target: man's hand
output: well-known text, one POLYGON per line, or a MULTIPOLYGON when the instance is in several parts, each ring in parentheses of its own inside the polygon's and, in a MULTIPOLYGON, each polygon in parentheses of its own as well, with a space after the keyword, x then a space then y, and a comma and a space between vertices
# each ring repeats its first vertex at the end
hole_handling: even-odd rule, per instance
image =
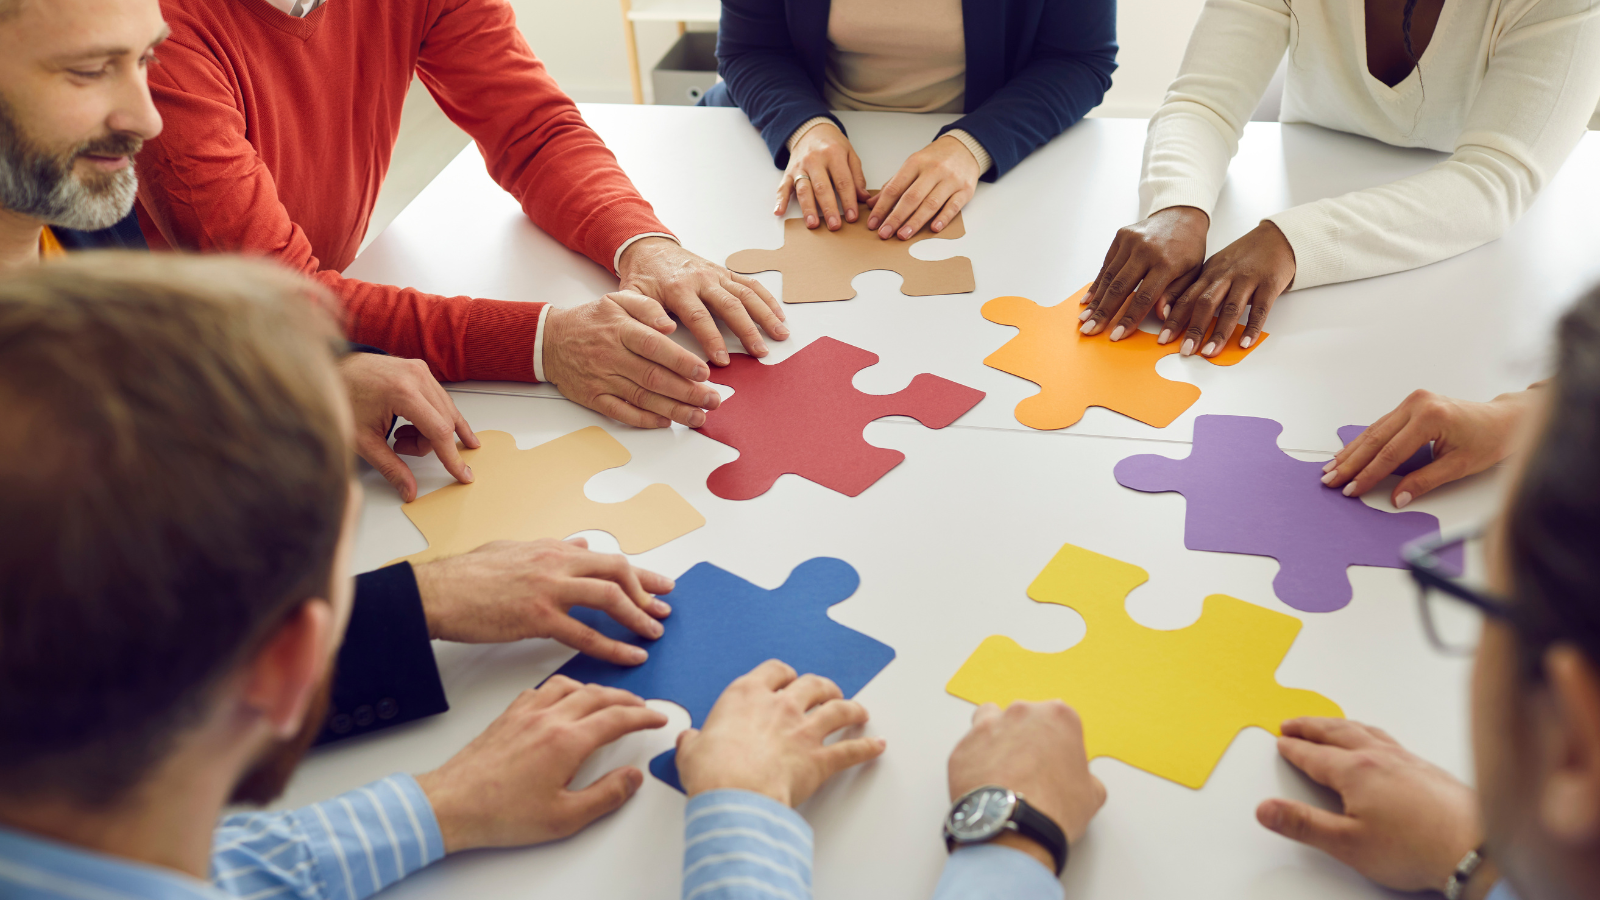
POLYGON ((1449 774, 1404 749, 1382 730, 1342 719, 1304 718, 1284 722, 1278 746, 1281 756, 1313 780, 1339 793, 1344 809, 1342 815, 1285 799, 1268 799, 1257 808, 1257 821, 1272 831, 1325 852, 1382 885, 1402 891, 1440 891, 1462 857, 1482 841, 1475 793, 1449 774))
POLYGON ((1164 315, 1163 329, 1157 341, 1163 344, 1182 336, 1181 355, 1190 356, 1198 350, 1203 357, 1214 357, 1224 349, 1247 306, 1251 311, 1239 344, 1246 349, 1257 341, 1276 298, 1294 281, 1296 270, 1294 251, 1284 234, 1271 221, 1266 221, 1207 260, 1200 273, 1164 315))
POLYGON ((704 424, 704 411, 720 406, 720 395, 705 383, 710 369, 699 359, 664 336, 676 327, 658 302, 640 294, 622 290, 580 307, 551 309, 545 320, 544 375, 568 398, 626 424, 647 428, 667 427, 674 421, 693 428, 704 424))
POLYGON ((701 729, 688 729, 678 736, 676 762, 682 783, 688 796, 721 789, 741 789, 763 794, 792 808, 804 802, 834 774, 881 755, 886 745, 882 738, 850 738, 826 745, 822 741, 839 729, 864 724, 869 716, 862 705, 844 699, 835 682, 816 675, 797 676, 794 669, 778 660, 769 660, 730 684, 712 709, 701 729))
POLYGON ((634 766, 615 769, 581 791, 567 789, 580 766, 596 749, 630 733, 664 726, 668 717, 645 706, 642 699, 624 690, 581 684, 558 674, 536 689, 526 690, 478 737, 438 769, 416 777, 438 820, 447 854, 475 848, 519 846, 540 843, 569 836, 623 805, 642 785, 643 774, 634 766))
POLYGON ((798 199, 808 229, 814 229, 825 223, 829 231, 838 231, 844 221, 855 223, 859 215, 859 205, 870 199, 861 163, 849 140, 835 124, 827 122, 810 127, 794 147, 778 190, 773 214, 781 216, 786 212, 791 194, 798 199))
MULTIPOLYGON (((1083 301, 1087 308, 1080 314, 1082 334, 1098 334, 1108 323, 1115 322, 1109 338, 1114 342, 1135 332, 1153 307, 1163 318, 1168 315, 1173 300, 1183 293, 1200 273, 1205 256, 1209 217, 1197 208, 1177 206, 1164 209, 1118 231, 1098 273, 1083 301)), ((1160 344, 1170 340, 1170 333, 1162 333, 1160 344)))
POLYGON ((1516 445, 1521 424, 1530 417, 1536 395, 1533 390, 1502 395, 1487 403, 1456 400, 1419 389, 1407 397, 1400 406, 1366 428, 1359 437, 1340 451, 1324 469, 1323 483, 1353 497, 1366 493, 1428 443, 1433 443, 1433 462, 1405 476, 1392 491, 1391 502, 1400 509, 1438 486, 1483 471, 1508 457, 1516 445))
POLYGON ((972 151, 953 136, 943 135, 911 156, 877 194, 868 221, 868 227, 877 231, 881 240, 896 236, 901 240, 909 240, 931 221, 931 232, 940 233, 973 197, 981 172, 972 151))
MULTIPOLYGON (((618 273, 623 291, 632 291, 652 298, 683 321, 709 357, 716 365, 727 365, 728 351, 715 320, 725 321, 749 353, 760 358, 769 352, 760 332, 764 331, 778 341, 790 336, 779 302, 755 279, 726 269, 682 248, 676 242, 662 238, 645 238, 630 245, 621 258, 618 273)), ((676 327, 669 318, 661 333, 668 334, 676 327)), ((649 323, 654 317, 639 319, 649 323)))
MULTIPOLYGON (((1007 788, 1049 817, 1064 831, 1070 845, 1080 839, 1107 797, 1103 784, 1089 772, 1081 722, 1075 710, 1060 701, 1032 702, 1017 701, 1002 711, 995 703, 982 704, 974 713, 972 730, 957 744, 949 759, 949 791, 952 802, 972 790, 989 784, 1007 788)), ((1054 861, 1049 852, 1035 842, 1016 834, 1007 834, 995 841, 1028 852, 1054 871, 1054 861)))
POLYGON ((446 470, 460 482, 471 483, 474 475, 461 459, 456 444, 457 436, 469 450, 481 446, 478 439, 449 396, 422 361, 368 353, 351 353, 338 365, 354 412, 356 453, 374 467, 396 488, 405 503, 416 499, 415 476, 397 454, 420 456, 436 450, 446 470), (388 445, 387 434, 396 415, 411 422, 396 431, 394 449, 388 445))
POLYGON ((589 656, 622 665, 638 665, 649 657, 644 649, 606 637, 570 616, 571 607, 580 606, 600 610, 641 637, 654 640, 664 633, 659 621, 670 613, 670 606, 651 595, 669 593, 675 585, 670 578, 631 566, 624 556, 593 553, 583 537, 570 540, 496 541, 465 554, 414 566, 431 638, 468 643, 510 642, 530 638, 552 638, 589 656))

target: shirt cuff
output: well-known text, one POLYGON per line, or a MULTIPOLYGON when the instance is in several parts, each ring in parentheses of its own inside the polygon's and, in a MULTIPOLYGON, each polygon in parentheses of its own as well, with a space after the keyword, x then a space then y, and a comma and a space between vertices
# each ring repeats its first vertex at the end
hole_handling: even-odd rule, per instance
POLYGON ((951 853, 934 894, 934 900, 960 900, 972 897, 1005 897, 1009 900, 1061 900, 1064 893, 1060 881, 1035 858, 1022 851, 997 844, 981 844, 961 847, 951 853))
POLYGON ((1503 879, 1494 884, 1486 897, 1486 900, 1519 900, 1507 881, 1503 879))
POLYGON ((618 248, 614 255, 613 262, 613 271, 617 273, 620 269, 620 261, 625 251, 637 241, 647 238, 658 237, 670 240, 681 245, 680 241, 672 234, 661 232, 650 232, 636 235, 623 242, 618 248))
MULTIPOLYGON (((544 369, 543 352, 545 338, 547 317, 552 305, 547 302, 537 318, 533 354, 533 367, 535 382, 547 382, 544 369)), ((620 258, 620 249, 618 253, 620 258)))
POLYGON ((688 801, 685 812, 685 842, 682 896, 703 900, 734 900, 755 895, 806 900, 811 897, 813 832, 808 823, 792 809, 764 795, 742 790, 719 790, 699 794, 688 801))
POLYGON ((792 154, 800 139, 812 128, 818 125, 832 122, 831 118, 824 116, 818 116, 803 122, 790 136, 786 142, 786 146, 792 154))
POLYGON ((986 172, 992 167, 993 161, 991 156, 977 139, 963 129, 952 129, 943 135, 952 137, 962 143, 973 155, 980 167, 980 175, 986 172))
POLYGON ((323 802, 294 811, 328 889, 323 900, 360 900, 444 857, 443 837, 428 798, 411 775, 396 774, 323 802))

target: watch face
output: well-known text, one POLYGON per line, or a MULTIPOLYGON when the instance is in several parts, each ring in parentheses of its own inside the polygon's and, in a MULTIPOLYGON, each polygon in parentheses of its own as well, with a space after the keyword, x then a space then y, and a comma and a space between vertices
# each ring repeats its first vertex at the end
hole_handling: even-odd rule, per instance
POLYGON ((946 827, 949 834, 956 841, 965 843, 987 841, 1004 829, 1016 805, 1015 795, 1011 791, 996 787, 984 787, 969 793, 958 802, 949 816, 946 827))

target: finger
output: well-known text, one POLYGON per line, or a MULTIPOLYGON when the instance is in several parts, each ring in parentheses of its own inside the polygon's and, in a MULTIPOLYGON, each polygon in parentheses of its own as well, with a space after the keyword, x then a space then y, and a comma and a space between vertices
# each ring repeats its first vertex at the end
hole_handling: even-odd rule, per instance
POLYGON ((577 574, 592 578, 603 578, 615 583, 638 610, 653 611, 662 606, 661 615, 666 615, 665 605, 651 595, 657 593, 645 585, 642 576, 650 576, 652 586, 666 585, 660 592, 665 593, 672 589, 673 581, 655 573, 633 567, 623 554, 590 554, 585 556, 577 574))
POLYGON ((979 705, 975 710, 972 719, 972 724, 975 726, 995 719, 1001 716, 1003 711, 997 704, 991 702, 979 705))
POLYGON ((819 181, 815 183, 818 211, 829 231, 837 231, 842 225, 841 213, 835 190, 832 169, 836 162, 825 162, 819 181))
MULTIPOLYGON (((641 358, 664 368, 681 380, 683 395, 673 395, 685 402, 701 405, 703 399, 712 405, 706 408, 714 408, 720 396, 712 388, 702 385, 696 388, 693 383, 703 383, 709 376, 709 369, 705 363, 660 333, 635 323, 623 322, 622 342, 625 347, 641 358)), ((681 381, 672 381, 663 384, 678 386, 681 381)), ((701 307, 701 311, 710 319, 710 314, 701 307)))
POLYGON ((648 652, 640 647, 610 638, 569 616, 561 616, 549 626, 550 638, 586 656, 619 665, 632 666, 641 664, 648 659, 648 652))
POLYGON ((769 691, 777 691, 796 679, 797 675, 794 669, 780 660, 769 659, 735 681, 749 685, 753 685, 769 691))
POLYGON ((612 394, 599 394, 593 399, 592 408, 596 411, 623 424, 648 429, 669 427, 674 422, 671 418, 641 409, 612 394))
POLYGON ((554 705, 567 696, 582 688, 582 684, 566 676, 560 675, 553 675, 537 688, 531 691, 523 691, 515 703, 524 703, 536 709, 547 708, 554 705))
POLYGON ((456 419, 448 414, 453 411, 453 403, 451 410, 443 411, 432 406, 417 406, 411 412, 403 408, 396 410, 414 425, 424 438, 430 442, 438 458, 447 470, 459 483, 472 483, 473 475, 461 457, 456 442, 456 419))
POLYGON ((632 766, 615 769, 582 790, 567 794, 566 802, 573 806, 573 814, 563 821, 572 825, 572 833, 583 829, 596 820, 620 808, 635 794, 643 782, 643 774, 632 766))
POLYGON ((633 319, 663 334, 670 334, 676 327, 665 307, 654 298, 632 290, 620 290, 605 296, 620 307, 633 319))
POLYGON ((1239 346, 1243 349, 1247 349, 1255 344, 1260 336, 1275 299, 1263 301, 1262 293, 1259 289, 1253 300, 1250 314, 1243 333, 1240 339, 1239 346))
POLYGON ((1130 254, 1122 267, 1109 277, 1107 284, 1097 302, 1090 308, 1079 313, 1084 322, 1079 332, 1086 335, 1098 334, 1108 322, 1125 308, 1136 287, 1147 277, 1150 268, 1143 254, 1130 254))
POLYGON ((835 193, 839 199, 841 213, 845 221, 853 223, 858 219, 859 213, 857 190, 847 160, 834 160, 829 167, 829 172, 835 193))
POLYGON ((871 196, 868 190, 863 168, 859 157, 852 148, 848 155, 848 163, 853 183, 853 189, 858 203, 863 203, 871 200, 871 196))
POLYGON ((1119 312, 1110 335, 1110 340, 1117 341, 1135 332, 1159 299, 1167 295, 1171 283, 1179 274, 1171 269, 1157 266, 1149 271, 1141 278, 1139 286, 1119 312))
POLYGON ((1391 501, 1397 509, 1403 509, 1412 502, 1440 486, 1475 473, 1463 454, 1456 453, 1443 456, 1404 477, 1391 493, 1391 501))
POLYGON ((1263 285, 1235 283, 1228 292, 1219 308, 1217 322, 1201 351, 1201 355, 1207 358, 1212 358, 1225 349, 1246 307, 1250 305, 1257 290, 1264 291, 1268 289, 1263 285))
POLYGON ((808 673, 796 679, 782 689, 781 693, 798 702, 803 710, 809 710, 827 701, 841 698, 843 694, 835 682, 822 676, 808 673))
POLYGON ((1284 736, 1278 740, 1278 751, 1283 758, 1319 784, 1338 790, 1352 763, 1353 751, 1338 747, 1314 742, 1295 737, 1284 736))
POLYGON ((748 352, 757 357, 764 357, 768 352, 768 348, 752 314, 761 314, 771 317, 771 312, 761 303, 757 302, 749 306, 740 298, 720 284, 706 288, 702 295, 717 312, 748 352))
POLYGON ((960 213, 970 196, 971 192, 965 190, 954 193, 937 212, 932 222, 931 229, 934 233, 939 233, 949 226, 960 213))
POLYGON ((1336 455, 1331 465, 1325 466, 1322 482, 1331 487, 1340 488, 1351 478, 1365 469, 1383 448, 1399 434, 1411 420, 1409 412, 1402 414, 1403 407, 1380 419, 1368 427, 1336 455))
POLYGON ((654 618, 646 614, 637 601, 626 592, 623 587, 614 581, 601 578, 573 578, 557 600, 567 606, 576 605, 604 612, 618 623, 642 637, 653 639, 659 638, 663 633, 663 626, 654 618))
MULTIPOLYGON (((715 315, 708 306, 713 292, 722 293, 719 288, 705 287, 699 292, 686 286, 674 286, 668 290, 668 298, 673 308, 710 359, 721 365, 727 364, 729 351, 718 327, 715 315)), ((746 350, 758 356, 765 355, 765 346, 758 341, 753 345, 746 344, 746 350)))
POLYGON ((1362 431, 1357 437, 1335 453, 1333 460, 1324 467, 1324 472, 1330 471, 1336 467, 1352 454, 1367 438, 1369 434, 1382 427, 1400 414, 1405 407, 1402 407, 1385 414, 1362 431))
POLYGON ((852 700, 832 699, 816 707, 806 714, 805 727, 808 733, 819 741, 841 729, 864 724, 869 720, 869 715, 864 706, 852 700))
POLYGON ((1369 726, 1348 719, 1321 717, 1301 717, 1283 722, 1280 727, 1284 735, 1353 750, 1363 749, 1379 743, 1369 726))
POLYGON ((409 503, 416 498, 416 484, 412 472, 382 437, 373 432, 364 430, 356 439, 356 454, 374 467, 398 492, 403 502, 409 503))
POLYGON ((811 180, 809 176, 795 178, 795 192, 800 204, 807 228, 813 229, 819 226, 818 208, 815 198, 811 180))
POLYGON ((898 236, 903 240, 908 240, 922 229, 945 204, 954 191, 952 187, 941 183, 928 193, 923 201, 908 218, 903 227, 898 230, 898 236))
POLYGON ((580 720, 601 710, 615 706, 627 706, 643 708, 644 700, 625 690, 593 684, 584 684, 552 706, 552 710, 560 713, 561 717, 574 721, 580 720))
POLYGON ((686 404, 647 389, 640 381, 660 382, 658 377, 664 370, 636 360, 629 363, 626 367, 631 372, 606 379, 608 393, 618 396, 633 406, 662 416, 691 428, 697 428, 704 424, 706 413, 697 405, 686 404))
POLYGON ((781 216, 786 212, 791 194, 794 188, 794 182, 791 171, 786 170, 780 181, 775 200, 774 215, 781 216))
POLYGON ((398 454, 404 456, 425 456, 432 452, 432 445, 414 426, 408 423, 400 426, 394 430, 392 448, 398 454))
MULTIPOLYGON (((1104 262, 1089 290, 1079 304, 1086 306, 1097 306, 1108 286, 1113 275, 1121 270, 1133 253, 1127 243, 1119 238, 1109 248, 1104 262)), ((1086 317, 1080 314, 1080 321, 1086 317)))
POLYGON ((475 433, 455 403, 453 396, 426 369, 425 365, 421 367, 424 374, 424 390, 431 398, 434 407, 453 420, 455 433, 467 449, 479 449, 482 445, 475 433))
POLYGON ((1336 857, 1342 856, 1344 848, 1357 836, 1359 826, 1355 819, 1290 800, 1275 798, 1263 802, 1257 809, 1257 819, 1263 826, 1280 835, 1313 847, 1336 857))
MULTIPOLYGON (((1232 283, 1225 281, 1206 280, 1204 274, 1197 284, 1200 288, 1196 293, 1192 303, 1187 310, 1188 318, 1184 333, 1184 342, 1180 350, 1181 355, 1190 356, 1202 349, 1202 343, 1208 332, 1212 330, 1213 320, 1217 309, 1230 290, 1232 283)), ((1181 298, 1179 305, 1184 304, 1181 298)))
MULTIPOLYGON (((769 309, 778 322, 784 321, 786 317, 781 304, 777 298, 757 280, 752 277, 730 272, 729 275, 733 283, 746 291, 753 293, 760 302, 769 309)), ((758 316, 769 333, 780 340, 789 336, 789 330, 779 323, 768 327, 769 320, 758 316)), ((751 302, 744 294, 728 286, 730 291, 744 298, 747 305, 751 302)))
POLYGON ((576 730, 597 748, 631 733, 663 727, 670 721, 665 714, 644 706, 613 705, 606 707, 584 717, 578 724, 576 730))
POLYGON ((880 737, 860 738, 840 740, 821 748, 817 755, 826 773, 825 780, 844 770, 871 760, 881 755, 886 747, 886 741, 880 737))
POLYGON ((868 228, 878 232, 880 238, 885 238, 894 231, 885 232, 887 226, 885 222, 891 210, 895 208, 905 190, 911 184, 915 177, 914 173, 908 173, 904 166, 903 168, 881 188, 873 202, 873 206, 868 219, 868 228))
MULTIPOLYGON (((879 237, 883 239, 904 234, 903 228, 922 203, 934 185, 928 183, 929 178, 919 177, 907 187, 893 207, 888 213, 883 223, 878 230, 879 237)), ((907 239, 911 235, 906 235, 902 240, 907 239)))
POLYGON ((1370 461, 1343 487, 1342 492, 1345 496, 1359 496, 1370 490, 1432 440, 1432 431, 1416 417, 1410 417, 1398 432, 1373 453, 1370 461))
MULTIPOLYGON (((676 588, 673 578, 648 570, 637 568, 634 569, 643 589, 650 594, 654 595, 669 594, 676 588)), ((669 604, 656 596, 651 606, 646 609, 656 615, 664 616, 670 613, 671 609, 669 604)))

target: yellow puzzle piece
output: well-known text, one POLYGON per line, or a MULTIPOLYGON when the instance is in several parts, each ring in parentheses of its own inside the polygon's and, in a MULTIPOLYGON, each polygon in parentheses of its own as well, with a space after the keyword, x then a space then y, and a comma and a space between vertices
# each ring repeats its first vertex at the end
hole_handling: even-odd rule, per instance
POLYGON ((1108 756, 1198 790, 1204 783, 1238 732, 1253 725, 1279 735, 1282 720, 1303 716, 1343 717, 1340 708, 1321 694, 1279 686, 1274 675, 1301 627, 1299 619, 1224 595, 1205 597, 1200 620, 1184 629, 1158 631, 1136 623, 1125 611, 1126 595, 1149 579, 1142 568, 1068 544, 1064 546, 1028 588, 1031 599, 1068 606, 1082 614, 1088 630, 1080 643, 1059 653, 1033 653, 1004 636, 987 637, 946 686, 949 693, 975 703, 1062 699, 1081 714, 1089 758, 1108 756))
POLYGON ((598 529, 614 535, 624 553, 641 553, 705 525, 705 519, 681 495, 665 484, 652 484, 630 499, 614 503, 595 503, 584 494, 584 484, 598 472, 626 464, 632 458, 625 447, 598 426, 591 426, 526 450, 519 450, 512 435, 498 431, 480 431, 481 449, 461 449, 462 459, 473 469, 473 484, 454 483, 420 497, 402 508, 430 543, 427 549, 403 559, 414 564, 467 552, 494 540, 532 540, 542 538, 563 538, 580 531, 598 529))

